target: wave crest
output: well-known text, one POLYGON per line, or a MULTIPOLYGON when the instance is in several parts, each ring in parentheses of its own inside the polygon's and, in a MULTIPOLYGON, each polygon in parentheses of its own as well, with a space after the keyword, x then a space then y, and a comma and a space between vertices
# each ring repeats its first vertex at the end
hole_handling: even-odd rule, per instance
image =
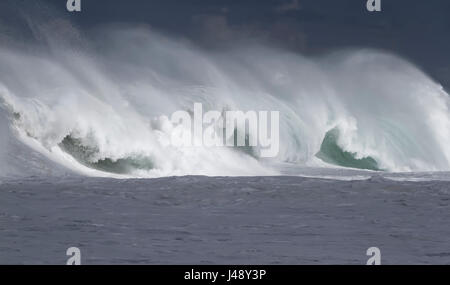
POLYGON ((66 161, 65 165, 96 176, 98 172, 86 172, 85 167, 106 173, 145 177, 192 174, 215 175, 265 175, 279 173, 275 163, 284 162, 308 166, 338 166, 395 171, 411 171, 450 170, 450 120, 448 95, 443 88, 410 63, 384 52, 365 50, 340 52, 317 58, 307 58, 297 54, 277 49, 253 46, 220 53, 209 53, 183 42, 177 41, 143 29, 106 30, 84 50, 74 50, 66 46, 54 46, 48 51, 37 52, 21 51, 5 48, 0 49, 0 93, 4 112, 16 114, 12 121, 17 130, 25 134, 21 139, 35 141, 48 151, 44 155, 66 161), (174 127, 168 118, 175 110, 189 110, 194 102, 200 102, 210 110, 272 110, 280 112, 280 152, 278 158, 270 161, 258 158, 254 151, 237 151, 231 148, 174 148, 168 142, 174 127))

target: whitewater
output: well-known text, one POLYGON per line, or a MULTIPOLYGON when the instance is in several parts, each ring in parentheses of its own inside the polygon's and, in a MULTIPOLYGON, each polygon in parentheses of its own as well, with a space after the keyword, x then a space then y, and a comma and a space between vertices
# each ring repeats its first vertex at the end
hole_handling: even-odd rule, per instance
POLYGON ((0 103, 1 107, 0 176, 35 175, 69 172, 90 176, 124 178, 146 178, 187 175, 228 176, 262 176, 286 174, 285 168, 291 168, 290 175, 326 172, 330 169, 360 169, 355 173, 376 172, 442 172, 450 170, 450 128, 449 97, 441 85, 433 80, 412 63, 388 52, 365 49, 353 49, 311 57, 277 48, 255 44, 244 45, 225 51, 206 51, 184 40, 167 37, 147 28, 104 28, 94 39, 83 39, 84 45, 71 46, 47 36, 47 45, 28 48, 4 45, 0 46, 0 103), (175 126, 168 117, 177 110, 191 111, 195 102, 201 102, 206 110, 255 110, 278 111, 280 115, 280 151, 276 158, 260 158, 259 150, 234 147, 175 147, 169 143, 175 126))

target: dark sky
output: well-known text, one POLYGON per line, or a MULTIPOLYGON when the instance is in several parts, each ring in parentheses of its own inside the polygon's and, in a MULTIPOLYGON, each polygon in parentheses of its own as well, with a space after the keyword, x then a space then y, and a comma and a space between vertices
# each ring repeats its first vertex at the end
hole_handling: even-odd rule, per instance
POLYGON ((318 54, 342 48, 366 47, 384 49, 398 54, 414 62, 447 88, 450 86, 450 58, 448 54, 450 50, 450 0, 382 0, 382 12, 369 13, 366 9, 366 0, 135 0, 82 0, 82 13, 70 13, 66 11, 66 0, 2 0, 0 7, 0 23, 11 25, 14 21, 14 14, 27 6, 30 11, 52 7, 52 15, 69 19, 81 29, 89 30, 108 23, 144 23, 173 36, 187 38, 206 48, 224 48, 242 40, 255 40, 286 48, 306 54, 318 54))

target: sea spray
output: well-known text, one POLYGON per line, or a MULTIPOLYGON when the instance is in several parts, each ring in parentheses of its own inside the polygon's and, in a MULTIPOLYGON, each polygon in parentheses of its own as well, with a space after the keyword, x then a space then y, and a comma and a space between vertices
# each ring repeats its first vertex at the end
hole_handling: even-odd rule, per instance
MULTIPOLYGON (((313 58, 278 49, 254 45, 237 47, 228 51, 210 53, 184 42, 172 39, 144 28, 106 28, 90 40, 87 48, 74 50, 65 44, 52 45, 51 49, 30 51, 4 46, 0 47, 0 83, 2 87, 1 97, 5 103, 2 112, 13 114, 12 126, 23 134, 19 138, 41 145, 36 150, 46 149, 45 155, 87 175, 108 175, 112 165, 118 163, 120 172, 132 177, 151 177, 192 174, 213 175, 273 175, 279 173, 276 163, 285 162, 297 165, 318 167, 331 166, 361 167, 357 164, 347 165, 318 156, 327 134, 332 130, 338 130, 334 145, 344 153, 349 153, 357 161, 369 158, 374 168, 390 171, 444 171, 450 169, 450 119, 448 94, 435 82, 413 65, 395 55, 373 50, 350 50, 313 58), (275 110, 279 112, 279 151, 277 156, 269 159, 261 157, 257 151, 228 148, 191 148, 175 147, 169 142, 175 126, 169 119, 169 115, 179 110, 194 112, 192 105, 197 102, 202 103, 205 110, 275 110), (96 151, 90 155, 88 163, 81 163, 64 147, 67 136, 96 151)), ((237 128, 237 134, 245 134, 245 130, 237 128)))

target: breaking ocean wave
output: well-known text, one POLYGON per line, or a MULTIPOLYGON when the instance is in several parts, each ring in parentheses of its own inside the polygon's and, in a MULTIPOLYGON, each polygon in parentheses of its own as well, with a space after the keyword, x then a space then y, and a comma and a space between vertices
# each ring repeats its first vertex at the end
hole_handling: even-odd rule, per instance
POLYGON ((287 173, 279 165, 290 165, 302 174, 301 169, 359 169, 370 177, 373 172, 429 172, 450 170, 450 128, 449 97, 442 87, 412 64, 392 54, 373 50, 349 50, 317 57, 307 57, 277 48, 256 46, 235 48, 228 51, 207 52, 184 41, 169 38, 144 28, 119 28, 102 30, 101 35, 82 48, 72 48, 63 44, 53 44, 47 49, 22 49, 0 46, 0 92, 2 131, 0 172, 2 176, 21 173, 23 168, 51 171, 55 166, 88 176, 125 177, 155 177, 181 175, 235 176, 279 175, 287 173), (177 109, 191 112, 194 102, 201 102, 206 110, 255 110, 278 111, 280 115, 280 150, 277 157, 268 159, 259 156, 257 151, 234 147, 175 147, 169 142, 176 125, 169 118, 177 109), (30 152, 38 159, 27 161, 30 152), (23 151, 17 153, 18 144, 23 151))

